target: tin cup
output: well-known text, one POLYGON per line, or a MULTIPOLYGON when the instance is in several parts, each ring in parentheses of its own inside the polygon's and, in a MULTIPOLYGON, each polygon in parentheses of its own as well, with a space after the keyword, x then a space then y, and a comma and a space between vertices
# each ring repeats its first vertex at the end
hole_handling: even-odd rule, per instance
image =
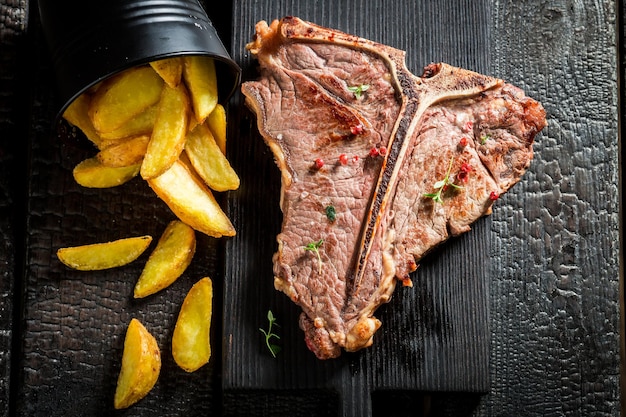
POLYGON ((99 82, 128 68, 165 58, 192 55, 207 56, 215 59, 218 84, 219 101, 225 104, 240 83, 241 70, 229 55, 201 4, 196 0, 39 0, 39 10, 42 28, 50 51, 57 84, 60 106, 57 116, 57 122, 68 106, 83 92, 99 82))

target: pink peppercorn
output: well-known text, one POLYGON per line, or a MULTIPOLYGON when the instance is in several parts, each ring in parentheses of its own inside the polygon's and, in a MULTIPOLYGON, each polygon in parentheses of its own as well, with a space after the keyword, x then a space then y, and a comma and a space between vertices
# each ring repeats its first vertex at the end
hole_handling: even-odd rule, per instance
POLYGON ((360 122, 358 125, 352 126, 350 128, 352 135, 358 135, 362 133, 363 131, 363 126, 360 122))
POLYGON ((466 162, 461 165, 460 170, 463 172, 468 173, 472 170, 472 166, 466 162))

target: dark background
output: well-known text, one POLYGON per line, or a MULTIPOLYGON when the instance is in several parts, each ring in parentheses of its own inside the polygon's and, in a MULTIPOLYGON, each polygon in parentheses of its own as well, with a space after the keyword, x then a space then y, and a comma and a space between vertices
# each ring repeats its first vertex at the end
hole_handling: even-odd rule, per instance
POLYGON ((39 26, 35 1, 0 0, 0 317, 0 416, 221 415, 347 416, 367 412, 387 416, 615 416, 620 414, 621 277, 623 272, 620 151, 623 93, 623 3, 614 1, 589 2, 533 0, 521 1, 235 1, 206 6, 211 19, 247 78, 254 75, 253 59, 243 50, 258 19, 269 20, 291 14, 406 50, 409 69, 416 73, 430 61, 444 61, 508 80, 544 104, 548 114, 548 126, 537 139, 535 160, 522 182, 499 200, 490 218, 482 220, 470 234, 449 244, 427 261, 412 294, 397 293, 381 313, 392 322, 399 308, 415 308, 432 278, 451 271, 459 262, 458 253, 480 254, 488 290, 483 301, 489 313, 483 329, 489 333, 488 392, 427 390, 409 380, 382 390, 379 384, 397 372, 385 366, 396 358, 391 350, 378 373, 368 380, 371 359, 381 358, 380 348, 343 362, 358 384, 351 385, 344 366, 338 366, 340 386, 320 384, 317 371, 285 361, 271 362, 256 343, 245 351, 228 340, 255 340, 254 309, 238 296, 247 288, 265 288, 252 299, 261 311, 268 306, 278 311, 289 357, 303 355, 296 323, 297 311, 271 287, 271 255, 280 218, 274 205, 278 176, 268 152, 260 144, 238 94, 231 100, 229 111, 229 154, 243 181, 240 191, 220 196, 241 237, 219 241, 201 236, 194 266, 170 288, 146 300, 136 301, 130 297, 142 260, 119 270, 86 274, 64 269, 54 257, 57 247, 142 233, 157 236, 172 216, 140 180, 115 190, 87 190, 75 185, 70 173, 74 165, 94 151, 82 136, 51 126, 57 105, 50 64, 39 26), (178 369, 170 358, 168 343, 178 309, 187 289, 204 274, 212 277, 216 288, 213 333, 213 356, 209 365, 190 375, 178 369), (140 317, 155 334, 164 354, 161 376, 151 394, 129 410, 113 412, 112 404, 125 328, 131 317, 140 317), (261 388, 255 385, 269 375, 274 378, 261 388), (294 389, 282 387, 292 377, 294 389), (314 375, 303 383, 300 375, 314 375))

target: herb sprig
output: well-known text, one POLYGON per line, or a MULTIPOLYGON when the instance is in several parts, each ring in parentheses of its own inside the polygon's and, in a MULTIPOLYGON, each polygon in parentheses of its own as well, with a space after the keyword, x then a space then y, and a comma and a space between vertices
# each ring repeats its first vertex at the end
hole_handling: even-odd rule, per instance
POLYGON ((357 86, 350 86, 349 85, 348 90, 354 94, 355 98, 360 99, 363 93, 364 92, 368 90, 370 86, 367 84, 361 84, 357 86))
POLYGON ((275 344, 271 343, 272 338, 280 339, 280 336, 273 332, 273 326, 280 327, 276 322, 276 319, 273 314, 271 310, 268 310, 267 317, 269 323, 267 331, 261 328, 258 329, 264 334, 265 338, 265 343, 273 357, 275 358, 280 351, 281 347, 275 344))
POLYGON ((336 218, 336 211, 335 207, 331 204, 330 204, 325 207, 325 214, 327 218, 331 223, 335 222, 336 218))
POLYGON ((319 249, 323 243, 323 239, 320 239, 320 240, 308 243, 305 247, 304 246, 305 251, 311 251, 315 253, 317 257, 318 261, 319 268, 319 272, 321 275, 322 269, 322 261, 319 249))
POLYGON ((450 186, 456 189, 463 189, 463 187, 453 183, 450 179, 450 174, 452 166, 453 166, 454 158, 455 157, 451 158, 449 166, 445 176, 442 180, 437 181, 433 186, 436 191, 432 193, 425 193, 423 197, 432 198, 434 202, 443 203, 442 197, 441 196, 443 191, 444 191, 450 186))

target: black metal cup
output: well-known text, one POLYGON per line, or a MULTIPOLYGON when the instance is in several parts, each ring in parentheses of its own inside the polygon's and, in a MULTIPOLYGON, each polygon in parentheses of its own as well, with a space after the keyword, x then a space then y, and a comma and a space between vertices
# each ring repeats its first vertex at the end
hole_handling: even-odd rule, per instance
POLYGON ((220 102, 226 102, 240 83, 241 70, 229 55, 201 4, 196 0, 39 0, 39 10, 42 28, 50 51, 61 104, 57 120, 72 101, 88 88, 114 74, 134 66, 169 57, 191 55, 209 56, 215 58, 220 102))

